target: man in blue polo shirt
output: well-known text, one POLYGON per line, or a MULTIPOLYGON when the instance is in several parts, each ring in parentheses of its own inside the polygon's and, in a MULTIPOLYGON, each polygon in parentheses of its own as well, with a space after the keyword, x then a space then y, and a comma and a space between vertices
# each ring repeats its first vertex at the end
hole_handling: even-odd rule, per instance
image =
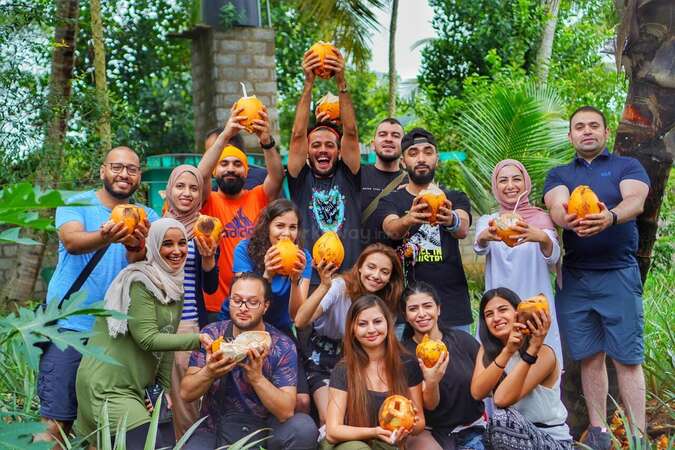
MULTIPOLYGON (((47 294, 47 303, 61 301, 96 251, 106 245, 111 244, 81 288, 87 295, 86 305, 103 300, 106 290, 114 278, 127 264, 145 258, 145 251, 143 243, 148 231, 146 223, 129 235, 123 224, 109 223, 112 207, 127 203, 140 184, 141 176, 139 156, 129 147, 117 147, 108 152, 100 168, 100 178, 103 184, 100 189, 83 192, 70 199, 75 203, 83 203, 89 206, 66 206, 57 208, 55 220, 59 238, 58 261, 55 272, 49 283, 47 294)), ((75 382, 81 354, 71 347, 61 350, 51 342, 45 349, 40 362, 38 378, 38 395, 40 399, 40 412, 43 422, 47 424, 47 431, 35 436, 35 441, 51 441, 60 437, 59 426, 68 434, 77 413, 75 382)), ((60 330, 80 332, 92 330, 95 318, 89 315, 69 317, 59 321, 60 330)), ((154 211, 144 206, 150 222, 159 218, 154 211)), ((53 448, 61 448, 58 444, 53 448)))
POLYGON ((649 178, 638 160, 610 153, 605 146, 609 132, 603 112, 586 105, 571 115, 568 138, 576 151, 576 157, 568 164, 553 168, 548 174, 544 189, 544 199, 554 222, 563 228, 564 255, 561 288, 555 301, 561 332, 573 359, 581 361, 582 387, 590 422, 585 444, 594 449, 610 449, 610 436, 605 429, 608 386, 605 358, 608 354, 616 367, 621 398, 634 425, 645 431, 645 384, 643 370, 643 324, 642 285, 636 257, 638 234, 635 218, 641 213, 649 190, 649 178), (599 197, 601 211, 581 219, 567 212, 567 203, 571 192, 579 185, 588 185, 599 197))

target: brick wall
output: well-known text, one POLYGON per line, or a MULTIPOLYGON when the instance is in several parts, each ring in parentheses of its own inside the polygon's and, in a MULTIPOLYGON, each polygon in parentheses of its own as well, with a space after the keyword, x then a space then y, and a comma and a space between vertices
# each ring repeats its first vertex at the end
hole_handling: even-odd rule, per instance
MULTIPOLYGON (((242 95, 240 82, 244 82, 249 95, 255 94, 268 109, 275 139, 279 140, 276 100, 277 92, 276 86, 274 30, 267 28, 235 27, 225 32, 216 31, 206 28, 196 29, 192 37, 192 70, 193 108, 195 120, 195 150, 202 153, 204 134, 209 130, 223 125, 228 118, 231 107, 242 95)), ((252 152, 259 151, 256 137, 247 133, 243 133, 246 145, 252 152)))

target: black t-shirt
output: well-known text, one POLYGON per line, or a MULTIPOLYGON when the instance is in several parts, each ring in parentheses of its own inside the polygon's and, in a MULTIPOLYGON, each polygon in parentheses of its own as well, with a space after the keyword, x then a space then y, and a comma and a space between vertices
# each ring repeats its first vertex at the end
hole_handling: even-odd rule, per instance
MULTIPOLYGON (((444 327, 442 340, 448 348, 449 362, 444 375, 439 385, 440 400, 438 406, 433 411, 425 410, 426 425, 434 429, 451 431, 456 427, 462 425, 468 425, 480 418, 484 410, 484 401, 473 399, 470 392, 471 382, 477 354, 480 346, 477 340, 465 332, 444 327)), ((407 349, 414 354, 417 344, 411 337, 404 338, 401 343, 407 349)))
MULTIPOLYGON (((362 211, 364 211, 386 186, 400 175, 402 171, 389 172, 378 169, 373 165, 367 165, 361 167, 361 182, 362 186, 361 195, 361 203, 362 211)), ((375 212, 373 212, 362 228, 362 243, 363 247, 376 242, 383 242, 387 240, 382 230, 381 224, 374 220, 375 212)), ((408 179, 406 175, 401 181, 401 185, 406 184, 408 179)))
MULTIPOLYGON (((345 258, 340 270, 345 271, 352 267, 361 251, 360 232, 361 207, 360 198, 361 181, 359 173, 353 174, 345 163, 339 159, 336 170, 332 176, 327 178, 317 178, 313 173, 308 165, 304 166, 296 178, 288 174, 288 182, 291 199, 299 209, 302 217, 303 237, 303 244, 305 248, 311 249, 318 238, 326 231, 334 231, 339 235, 345 250, 345 258)), ((316 284, 320 282, 317 272, 313 268, 311 284, 316 284)))
MULTIPOLYGON (((404 268, 407 283, 411 284, 415 281, 424 281, 434 286, 440 297, 442 306, 440 320, 443 325, 452 326, 471 324, 472 320, 467 282, 462 264, 458 241, 444 227, 437 225, 423 224, 411 228, 403 240, 388 242, 404 256, 404 268)), ((404 216, 408 211, 415 197, 404 188, 391 193, 380 201, 375 218, 380 224, 388 215, 404 216)), ((463 210, 468 213, 471 220, 469 199, 463 192, 443 189, 453 208, 463 210)))
MULTIPOLYGON (((405 369, 408 387, 413 387, 419 385, 423 380, 423 376, 416 359, 412 355, 404 354, 401 359, 405 369)), ((374 427, 379 425, 378 416, 379 410, 385 399, 389 396, 388 392, 369 391, 368 392, 369 397, 368 408, 369 426, 374 427)), ((344 361, 340 361, 335 367, 331 374, 329 386, 342 391, 347 391, 347 370, 344 361)))

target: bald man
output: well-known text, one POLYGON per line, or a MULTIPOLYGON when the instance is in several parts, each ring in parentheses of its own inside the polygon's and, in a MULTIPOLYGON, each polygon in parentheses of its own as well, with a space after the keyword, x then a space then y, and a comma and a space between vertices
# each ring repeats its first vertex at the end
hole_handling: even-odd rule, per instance
MULTIPOLYGON (((123 224, 113 224, 109 222, 112 209, 117 205, 131 202, 131 197, 138 188, 141 180, 141 170, 139 156, 129 147, 117 147, 108 152, 99 170, 102 185, 99 189, 82 192, 71 199, 73 203, 84 203, 88 206, 65 206, 57 208, 55 220, 59 238, 58 261, 55 272, 50 281, 47 293, 47 303, 60 302, 79 276, 96 251, 109 245, 101 259, 79 290, 87 291, 86 306, 102 300, 109 285, 116 276, 129 263, 145 258, 144 240, 150 223, 143 224, 130 235, 123 224)), ((60 438, 59 425, 67 434, 76 416, 77 408, 75 389, 76 374, 82 355, 71 347, 61 350, 51 343, 45 349, 40 362, 38 381, 38 394, 40 398, 40 413, 47 426, 47 431, 35 437, 35 440, 50 441, 60 438)), ((89 332, 92 328, 95 317, 88 315, 69 317, 59 321, 60 329, 66 332, 89 332)), ((157 214, 148 207, 141 205, 145 210, 150 222, 158 218, 157 214)), ((61 447, 55 443, 55 448, 61 447)))

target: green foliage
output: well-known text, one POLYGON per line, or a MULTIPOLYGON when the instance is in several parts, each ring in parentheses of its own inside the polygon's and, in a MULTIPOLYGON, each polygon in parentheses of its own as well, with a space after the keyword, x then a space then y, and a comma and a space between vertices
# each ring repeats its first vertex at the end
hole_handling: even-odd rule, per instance
POLYGON ((433 101, 438 101, 449 95, 456 95, 461 93, 464 78, 473 74, 486 75, 490 73, 490 61, 486 58, 491 52, 507 65, 529 68, 533 63, 545 13, 539 0, 522 0, 507 2, 496 0, 430 0, 429 3, 434 10, 432 25, 438 37, 427 42, 422 51, 423 60, 420 74, 418 78, 421 86, 433 101))
POLYGON ((652 253, 651 271, 662 272, 666 271, 673 266, 675 259, 675 216, 673 212, 675 209, 675 170, 672 169, 666 186, 660 211, 660 216, 658 222, 658 228, 655 242, 652 253))
POLYGON ((520 87, 508 86, 494 86, 486 97, 468 98, 464 114, 458 119, 458 127, 462 136, 462 142, 468 153, 468 158, 465 164, 461 164, 463 177, 461 181, 461 186, 471 200, 477 214, 486 214, 494 209, 494 197, 491 192, 491 175, 496 164, 503 159, 517 159, 525 165, 532 179, 533 188, 530 197, 534 202, 539 198, 544 179, 550 168, 567 160, 569 156, 566 135, 566 123, 562 118, 562 109, 559 98, 553 89, 529 84, 520 87))
POLYGON ((220 8, 219 15, 219 22, 223 30, 226 31, 233 27, 236 23, 242 20, 243 14, 234 5, 230 3, 226 3, 220 8))
POLYGON ((255 448, 259 444, 267 439, 272 436, 264 437, 251 442, 249 442, 258 434, 264 431, 270 431, 270 429, 263 428, 253 432, 234 443, 223 448, 230 450, 247 450, 255 448))

